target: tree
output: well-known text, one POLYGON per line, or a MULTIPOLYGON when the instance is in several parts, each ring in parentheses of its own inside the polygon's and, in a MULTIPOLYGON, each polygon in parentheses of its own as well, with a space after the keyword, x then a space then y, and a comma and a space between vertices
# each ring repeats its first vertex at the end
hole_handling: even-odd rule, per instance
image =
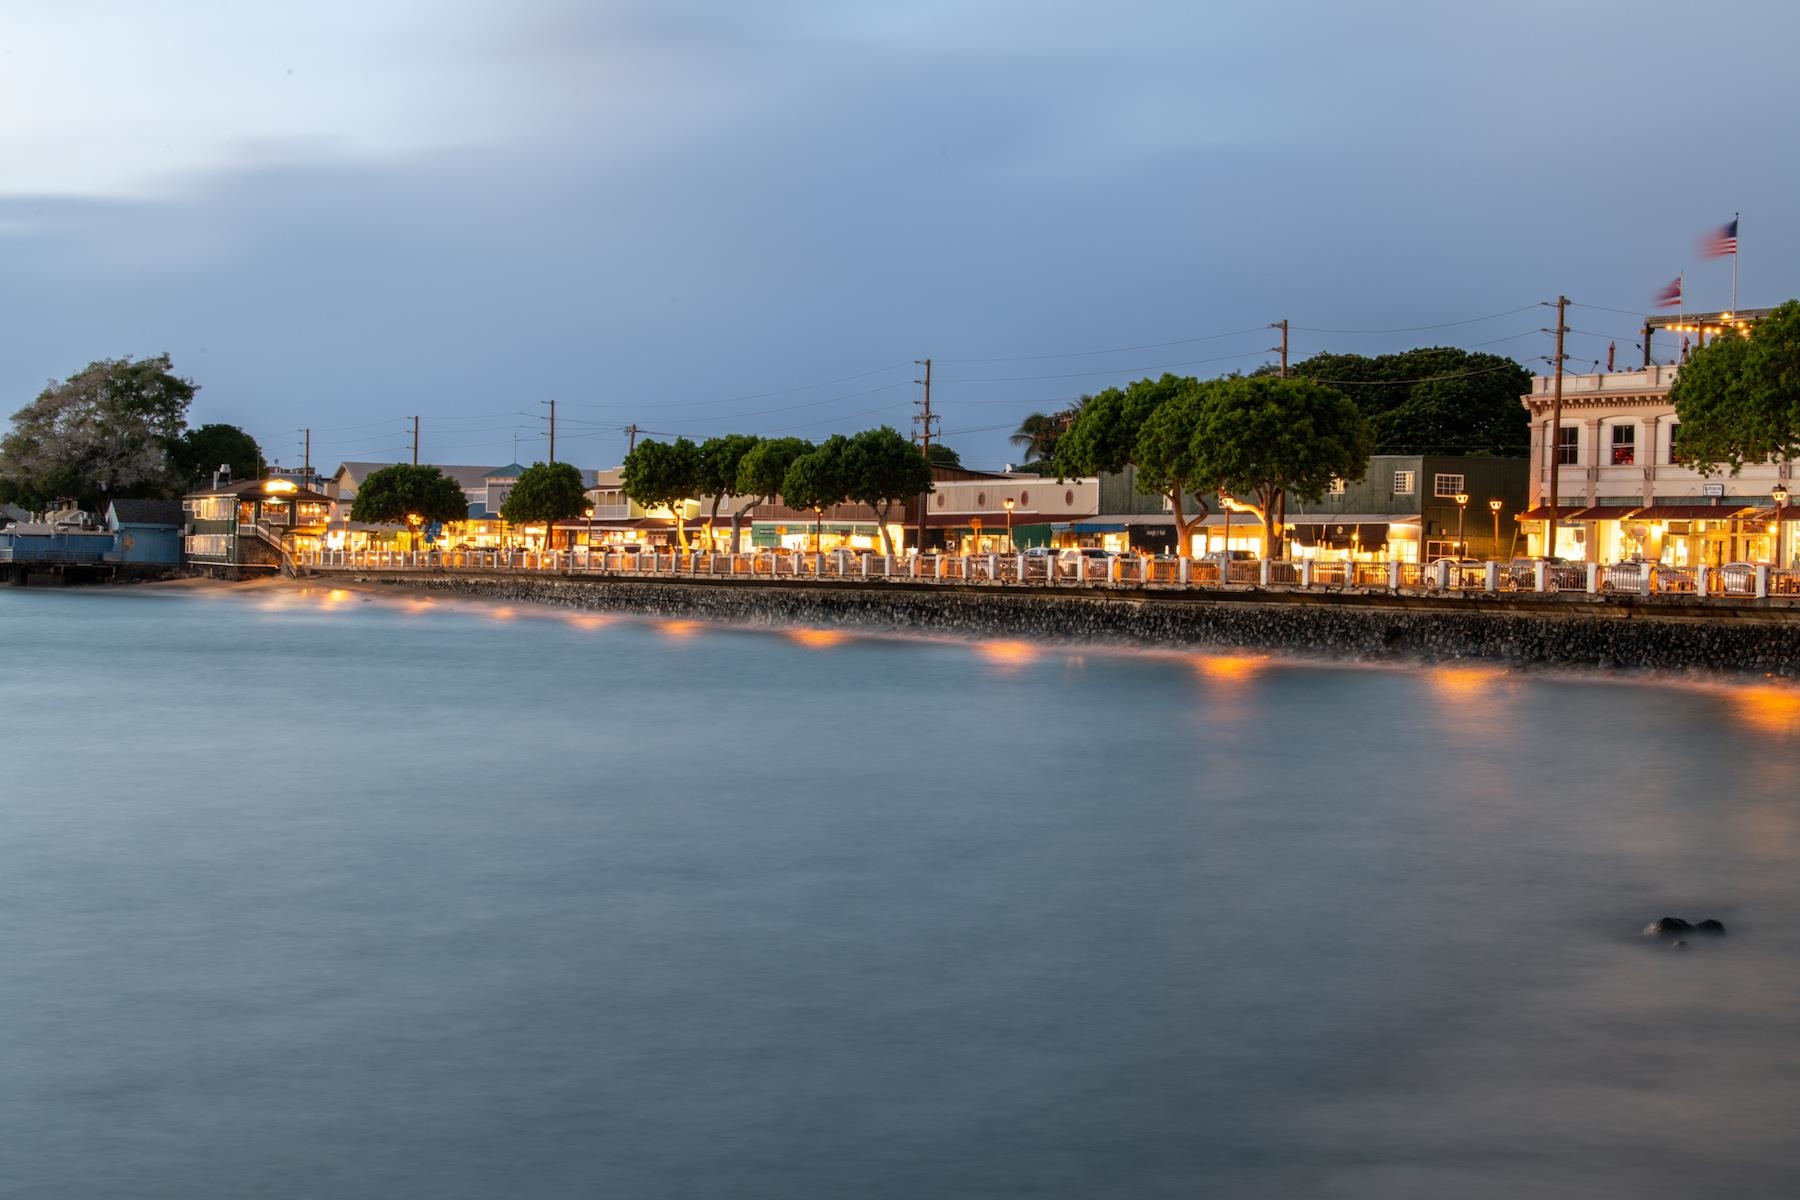
POLYGON ((467 520, 468 501, 460 486, 434 466, 396 464, 372 472, 357 491, 349 517, 353 522, 375 524, 403 524, 417 530, 427 525, 467 520))
POLYGON ((929 466, 936 467, 960 468, 962 464, 959 453, 947 445, 934 442, 924 450, 923 458, 929 466))
POLYGON ((844 460, 849 441, 844 435, 833 435, 812 450, 795 458, 784 475, 781 491, 783 501, 789 508, 800 509, 812 508, 821 509, 840 503, 848 497, 849 489, 844 460))
POLYGON ((1290 492, 1304 500, 1318 501, 1334 479, 1361 480, 1375 445, 1372 424, 1347 396, 1309 379, 1262 377, 1217 380, 1208 390, 1192 437, 1196 472, 1225 492, 1253 493, 1264 525, 1266 555, 1278 556, 1286 496, 1290 492))
POLYGON ((811 442, 800 437, 763 439, 746 453, 740 463, 734 493, 751 501, 733 515, 733 552, 738 546, 738 522, 742 515, 758 505, 770 503, 781 494, 787 471, 794 461, 816 448, 811 442))
POLYGON ((1468 454, 1524 457, 1529 454, 1530 422, 1520 398, 1530 390, 1531 375, 1524 367, 1507 357, 1436 346, 1372 357, 1343 354, 1318 354, 1296 364, 1291 373, 1339 388, 1374 425, 1376 454, 1468 454))
POLYGON ((1691 351, 1669 392, 1680 422, 1680 453, 1682 461, 1708 473, 1724 468, 1735 474, 1744 464, 1800 456, 1800 301, 1788 300, 1757 323, 1746 337, 1725 335, 1691 351))
POLYGON ((541 522, 546 526, 545 545, 553 549, 553 522, 581 517, 589 508, 580 470, 570 464, 558 462, 547 463, 537 462, 522 472, 510 491, 499 513, 508 524, 520 525, 541 522))
POLYGON ((262 453, 256 440, 241 428, 227 424, 206 424, 194 429, 189 429, 170 445, 171 458, 184 490, 209 483, 213 472, 222 465, 228 467, 234 480, 258 479, 262 469, 262 453))
POLYGON ((700 465, 698 447, 689 439, 682 437, 671 443, 644 441, 629 453, 622 464, 623 486, 627 497, 647 508, 668 508, 674 516, 678 543, 683 550, 687 549, 685 526, 685 503, 700 493, 700 465))
POLYGON ((1009 439, 1011 443, 1025 450, 1027 464, 1050 462, 1053 458, 1057 444, 1093 397, 1084 394, 1074 403, 1051 413, 1035 412, 1028 415, 1009 439))
MULTIPOLYGON (((722 501, 739 498, 738 479, 743 459, 763 440, 753 435, 741 434, 728 434, 708 439, 698 446, 698 485, 700 493, 711 497, 711 505, 707 523, 709 546, 712 541, 712 531, 722 501)), ((742 517, 754 503, 733 510, 731 552, 738 552, 742 517)))
POLYGON ((183 433, 187 409, 198 388, 192 381, 174 375, 168 354, 136 360, 127 358, 95 361, 67 381, 54 381, 30 404, 13 414, 13 431, 0 441, 0 473, 11 480, 16 495, 38 506, 68 496, 94 510, 116 496, 162 495, 174 490, 168 449, 183 433))
POLYGON ((869 505, 875 512, 887 555, 897 554, 888 523, 894 504, 932 490, 931 466, 909 439, 890 427, 882 426, 853 435, 844 447, 841 464, 846 497, 856 502, 869 505))
POLYGON ((1141 379, 1124 389, 1110 388, 1086 400, 1054 447, 1058 477, 1123 472, 1128 465, 1138 468, 1137 487, 1146 494, 1158 494, 1170 500, 1180 532, 1178 551, 1183 557, 1191 553, 1190 535, 1208 511, 1205 502, 1195 493, 1198 482, 1193 452, 1188 449, 1199 417, 1195 407, 1203 395, 1203 385, 1191 378, 1164 374, 1159 380, 1141 379), (1184 498, 1191 498, 1200 511, 1192 521, 1186 518, 1184 498), (1166 415, 1161 409, 1172 406, 1166 415))

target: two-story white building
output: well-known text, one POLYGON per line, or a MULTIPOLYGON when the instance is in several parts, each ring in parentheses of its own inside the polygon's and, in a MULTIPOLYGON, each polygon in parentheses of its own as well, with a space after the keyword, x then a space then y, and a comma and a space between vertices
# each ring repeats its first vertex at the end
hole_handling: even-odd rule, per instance
MULTIPOLYGON (((1776 495, 1791 486, 1789 462, 1746 465, 1739 473, 1707 472, 1679 460, 1680 421, 1668 395, 1679 366, 1650 364, 1639 370, 1562 376, 1559 426, 1552 432, 1555 378, 1539 377, 1522 401, 1532 418, 1530 508, 1519 516, 1534 555, 1546 553, 1552 470, 1556 473, 1557 511, 1553 554, 1573 560, 1612 562, 1636 558, 1678 566, 1777 561, 1776 495)), ((1738 336, 1766 310, 1652 318, 1645 336, 1664 329, 1701 342, 1721 336, 1738 336)), ((1782 539, 1780 557, 1792 560, 1794 537, 1782 539)), ((1781 519, 1791 524, 1793 512, 1783 506, 1781 519)))

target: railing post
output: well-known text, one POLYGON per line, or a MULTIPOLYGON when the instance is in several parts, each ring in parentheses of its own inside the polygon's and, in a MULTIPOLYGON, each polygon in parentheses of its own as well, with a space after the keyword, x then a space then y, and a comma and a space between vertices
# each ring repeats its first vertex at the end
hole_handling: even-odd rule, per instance
POLYGON ((1769 564, 1757 564, 1755 568, 1755 598, 1767 598, 1769 594, 1769 564))
POLYGON ((1709 595, 1710 585, 1710 569, 1706 564, 1702 563, 1695 568, 1695 594, 1697 598, 1705 598, 1709 595))
POLYGON ((1302 559, 1300 566, 1300 585, 1303 588, 1309 589, 1314 585, 1315 565, 1313 558, 1302 559))
POLYGON ((1600 564, 1596 561, 1591 561, 1587 564, 1587 581, 1586 588, 1587 594, 1596 595, 1601 592, 1601 579, 1600 564))
POLYGON ((1499 562, 1490 560, 1485 565, 1485 590, 1489 593, 1497 593, 1499 589, 1499 562))
POLYGON ((1534 586, 1533 590, 1540 594, 1548 593, 1550 589, 1549 582, 1549 565, 1547 561, 1540 559, 1533 564, 1534 586))
POLYGON ((1189 586, 1191 581, 1191 568, 1192 558, 1184 555, 1178 559, 1178 581, 1183 586, 1189 586))
POLYGON ((1272 560, 1265 558, 1260 561, 1259 584, 1264 588, 1271 586, 1272 576, 1272 560))
POLYGON ((1398 591, 1401 586, 1403 564, 1397 560, 1391 560, 1386 564, 1388 581, 1387 585, 1390 590, 1398 591))

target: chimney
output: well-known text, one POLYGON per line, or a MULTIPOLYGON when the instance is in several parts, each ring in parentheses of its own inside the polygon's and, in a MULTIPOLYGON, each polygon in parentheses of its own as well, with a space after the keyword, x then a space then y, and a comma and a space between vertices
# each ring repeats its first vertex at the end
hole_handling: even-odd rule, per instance
POLYGON ((220 464, 214 474, 213 485, 216 490, 231 484, 231 472, 229 464, 220 464))

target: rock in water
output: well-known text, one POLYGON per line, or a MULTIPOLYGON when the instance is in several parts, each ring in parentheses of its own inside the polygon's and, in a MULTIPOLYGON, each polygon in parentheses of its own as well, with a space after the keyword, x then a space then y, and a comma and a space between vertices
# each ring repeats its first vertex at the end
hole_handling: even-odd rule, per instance
POLYGON ((1693 927, 1681 917, 1665 916, 1647 925, 1642 932, 1646 936, 1671 936, 1690 931, 1693 927))
POLYGON ((1699 922, 1693 927, 1695 931, 1715 936, 1723 936, 1726 932, 1724 925, 1716 919, 1706 919, 1699 922))
POLYGON ((1674 950, 1684 950, 1689 948, 1689 943, 1685 940, 1678 940, 1672 943, 1670 948, 1674 950))

